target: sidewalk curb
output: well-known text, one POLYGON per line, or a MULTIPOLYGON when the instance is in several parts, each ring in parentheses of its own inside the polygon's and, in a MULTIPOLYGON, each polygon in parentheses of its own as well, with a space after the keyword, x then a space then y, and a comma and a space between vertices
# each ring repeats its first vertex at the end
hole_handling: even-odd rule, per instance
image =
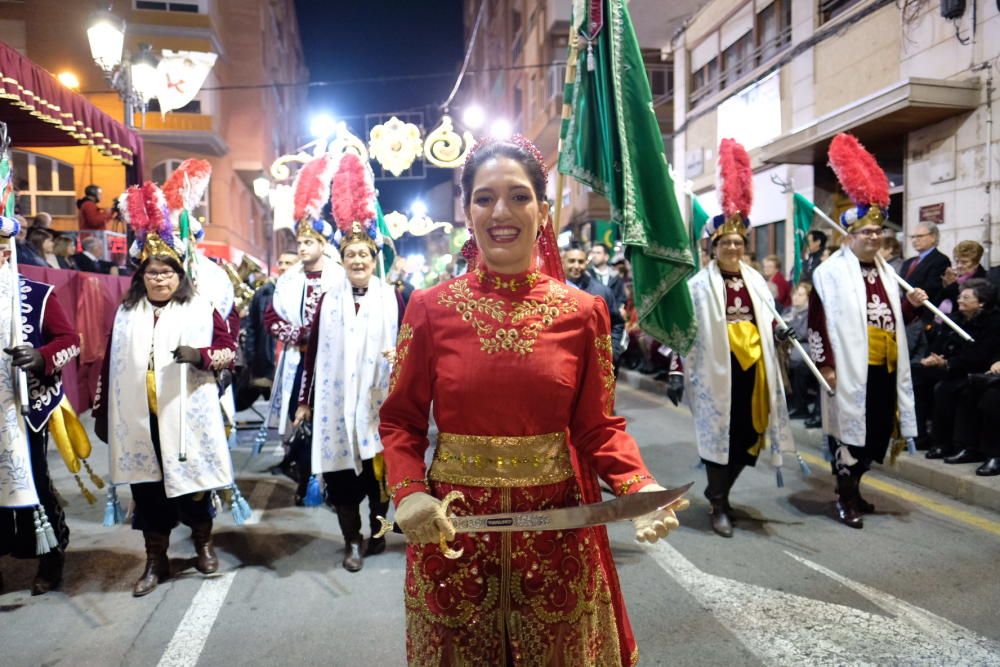
MULTIPOLYGON (((978 507, 1000 512, 1000 477, 978 477, 974 471, 979 464, 950 465, 937 460, 926 460, 922 451, 914 455, 902 452, 893 465, 888 463, 874 468, 888 477, 912 483, 978 507)), ((633 388, 665 397, 667 384, 631 370, 621 369, 617 380, 633 388)), ((805 429, 799 421, 795 420, 792 427, 796 444, 800 447, 822 453, 824 449, 822 434, 819 429, 805 429)), ((825 474, 825 470, 814 470, 812 474, 825 474)))

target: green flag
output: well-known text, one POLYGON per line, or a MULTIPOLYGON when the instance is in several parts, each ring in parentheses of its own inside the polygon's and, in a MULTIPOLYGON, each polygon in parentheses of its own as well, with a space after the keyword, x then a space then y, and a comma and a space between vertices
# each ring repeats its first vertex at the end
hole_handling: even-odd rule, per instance
POLYGON ((383 270, 386 275, 390 272, 395 258, 395 252, 393 242, 389 230, 385 221, 383 211, 378 200, 376 198, 376 220, 378 232, 381 234, 384 240, 383 246, 380 252, 383 270))
POLYGON ((703 208, 697 198, 692 196, 692 252, 694 259, 696 268, 700 266, 700 244, 705 226, 708 222, 710 218, 709 214, 703 208))
POLYGON ((675 196, 644 64, 624 0, 575 3, 573 22, 577 32, 592 36, 591 47, 579 50, 574 81, 565 85, 564 112, 558 170, 577 179, 610 200, 612 220, 620 226, 624 243, 630 250, 636 308, 641 328, 660 341, 685 353, 689 349, 697 332, 686 279, 694 269, 690 240, 675 196))
POLYGON ((593 242, 606 245, 609 249, 613 249, 618 238, 618 231, 617 227, 613 222, 606 220, 594 220, 592 223, 592 238, 593 242))
POLYGON ((807 235, 813 222, 813 204, 802 195, 796 192, 793 197, 794 203, 793 215, 794 229, 794 263, 792 273, 792 282, 797 283, 801 276, 803 249, 807 246, 806 239, 807 235))

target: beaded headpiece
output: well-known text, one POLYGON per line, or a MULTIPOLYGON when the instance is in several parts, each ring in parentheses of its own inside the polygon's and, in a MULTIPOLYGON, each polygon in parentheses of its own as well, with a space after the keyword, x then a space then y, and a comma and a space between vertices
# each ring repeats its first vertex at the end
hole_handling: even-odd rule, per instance
POLYGON ((293 183, 294 218, 297 222, 296 237, 309 236, 325 242, 331 241, 335 230, 323 217, 323 209, 330 198, 330 186, 337 164, 335 158, 326 152, 305 164, 299 171, 293 183))
POLYGON ((366 243, 376 255, 383 245, 383 239, 377 228, 376 197, 373 174, 369 165, 365 163, 355 153, 345 153, 341 158, 332 182, 331 191, 331 210, 337 229, 334 235, 334 240, 342 253, 350 244, 358 242, 366 243))
POLYGON ((141 185, 130 186, 119 198, 118 209, 123 220, 134 229, 136 239, 129 251, 131 257, 141 263, 154 255, 168 255, 181 263, 186 253, 184 242, 177 234, 168 212, 167 202, 163 192, 155 183, 148 181, 141 185))
POLYGON ((722 139, 719 148, 718 173, 718 192, 722 206, 723 214, 713 217, 710 227, 710 235, 713 242, 724 235, 735 233, 745 237, 749 232, 750 223, 749 216, 753 199, 753 175, 750 158, 744 147, 733 139, 722 139))
POLYGON ((485 146, 498 143, 508 143, 516 145, 527 153, 539 166, 546 182, 548 181, 548 169, 545 164, 544 157, 535 144, 521 134, 514 134, 508 138, 484 137, 478 140, 470 150, 466 158, 465 165, 468 165, 478 151, 485 146))
POLYGON ((887 219, 889 200, 889 182, 885 173, 879 166, 874 156, 863 147, 856 137, 845 132, 835 136, 831 142, 828 154, 830 166, 837 177, 843 189, 855 205, 840 216, 840 224, 850 233, 868 225, 875 225, 881 227, 887 219))

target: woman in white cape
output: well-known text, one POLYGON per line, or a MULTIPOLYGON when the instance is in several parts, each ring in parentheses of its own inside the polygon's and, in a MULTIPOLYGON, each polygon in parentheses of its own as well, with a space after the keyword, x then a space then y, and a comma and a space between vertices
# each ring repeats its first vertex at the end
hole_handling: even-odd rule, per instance
POLYGON ((210 538, 214 513, 210 492, 233 485, 233 472, 220 407, 214 372, 231 366, 236 350, 224 320, 208 300, 198 296, 183 267, 184 245, 178 237, 168 234, 156 211, 157 189, 147 186, 130 188, 119 205, 137 232, 138 265, 130 286, 116 314, 94 410, 98 436, 109 444, 109 464, 112 484, 130 484, 134 505, 132 527, 143 532, 147 557, 146 568, 132 590, 135 597, 146 595, 170 575, 167 554, 170 532, 180 521, 191 528, 197 556, 196 569, 205 574, 216 572, 219 564, 210 538), (143 217, 144 200, 155 221, 143 217))
POLYGON ((781 451, 794 451, 782 379, 775 351, 775 338, 782 340, 795 334, 789 329, 774 330, 773 298, 762 275, 742 262, 749 230, 750 186, 749 159, 742 147, 727 138, 720 147, 720 173, 728 187, 722 186, 724 213, 711 222, 711 242, 715 258, 688 282, 700 333, 684 362, 699 454, 706 467, 708 482, 705 494, 711 504, 712 528, 719 535, 731 538, 733 528, 729 492, 743 469, 755 465, 759 455, 770 448, 772 464, 781 470, 781 451), (745 162, 745 170, 737 168, 745 162))
POLYGON ((312 419, 311 472, 324 475, 327 503, 335 509, 345 543, 344 569, 355 572, 362 568, 364 556, 376 555, 385 550, 385 538, 373 538, 363 543, 360 504, 367 496, 371 534, 375 534, 381 526, 375 517, 384 516, 389 506, 379 427, 379 411, 386 397, 398 327, 403 311, 402 299, 394 287, 373 275, 382 241, 375 225, 375 197, 369 169, 353 156, 344 155, 332 182, 332 211, 338 227, 335 240, 339 245, 346 277, 322 296, 307 347, 295 423, 312 419))

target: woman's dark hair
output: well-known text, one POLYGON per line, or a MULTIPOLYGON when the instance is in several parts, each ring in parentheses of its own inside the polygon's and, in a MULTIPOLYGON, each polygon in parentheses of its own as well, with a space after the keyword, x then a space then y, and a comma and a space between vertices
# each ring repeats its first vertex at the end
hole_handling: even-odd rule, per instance
POLYGON ((545 200, 546 177, 544 168, 540 161, 525 148, 513 142, 505 140, 498 140, 485 143, 474 150, 465 163, 461 177, 462 194, 463 204, 466 209, 470 206, 473 183, 478 168, 488 159, 496 157, 507 157, 521 164, 529 177, 536 199, 540 202, 545 200))
POLYGON ((992 308, 996 299, 996 291, 993 285, 989 280, 981 278, 970 278, 961 285, 959 292, 966 290, 972 290, 985 311, 992 308))
POLYGON ((167 265, 179 275, 179 284, 170 301, 181 303, 187 303, 192 299, 195 293, 194 287, 179 261, 170 255, 154 255, 141 262, 136 269, 133 275, 129 289, 123 298, 122 303, 126 310, 130 310, 146 298, 146 290, 144 280, 145 270, 150 262, 156 260, 167 265))

